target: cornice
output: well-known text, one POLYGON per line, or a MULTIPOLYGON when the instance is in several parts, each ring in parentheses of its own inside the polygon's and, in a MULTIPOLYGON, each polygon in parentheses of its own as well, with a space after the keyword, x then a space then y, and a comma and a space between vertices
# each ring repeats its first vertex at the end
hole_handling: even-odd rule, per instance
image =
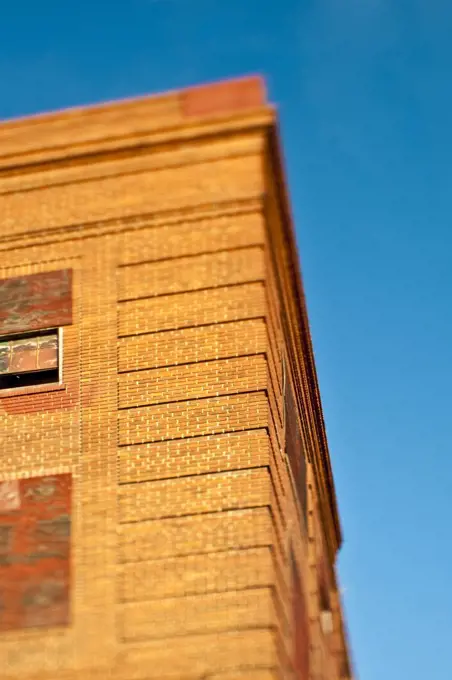
POLYGON ((137 147, 133 146, 93 155, 67 159, 63 162, 51 162, 44 164, 25 166, 9 171, 0 172, 0 196, 11 193, 32 191, 43 187, 47 188, 93 181, 110 177, 175 168, 212 161, 261 153, 263 147, 261 131, 266 125, 267 115, 265 120, 254 120, 250 125, 226 129, 217 123, 196 136, 192 136, 182 141, 177 135, 163 141, 137 147))
POLYGON ((55 167, 92 163, 109 156, 131 156, 156 145, 174 144, 213 135, 233 133, 241 129, 252 129, 268 122, 270 108, 267 103, 263 82, 259 77, 251 77, 196 87, 160 96, 152 96, 98 106, 68 110, 0 123, 0 176, 41 171, 50 166, 55 167))
POLYGON ((242 132, 262 129, 271 121, 272 111, 266 106, 244 116, 218 117, 214 120, 204 121, 187 125, 145 132, 138 135, 107 137, 94 143, 87 143, 79 146, 53 147, 37 150, 31 150, 27 153, 0 158, 0 178, 43 172, 50 170, 63 169, 114 160, 119 161, 156 151, 161 151, 191 142, 200 142, 215 138, 219 139, 242 132))

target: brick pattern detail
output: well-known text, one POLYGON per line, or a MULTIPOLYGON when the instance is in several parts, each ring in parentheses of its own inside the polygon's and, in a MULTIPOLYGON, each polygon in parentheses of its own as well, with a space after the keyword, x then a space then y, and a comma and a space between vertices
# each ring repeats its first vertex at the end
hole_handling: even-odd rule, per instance
POLYGON ((121 606, 119 610, 119 620, 124 640, 162 639, 180 634, 195 634, 252 628, 271 627, 275 618, 271 590, 267 588, 254 588, 240 592, 232 592, 187 596, 182 599, 177 598, 169 598, 162 600, 142 602, 141 604, 131 603, 121 606))
POLYGON ((160 442, 134 445, 121 447, 119 451, 119 477, 121 482, 131 482, 155 480, 181 476, 250 468, 254 466, 265 466, 269 464, 270 454, 269 439, 265 429, 259 429, 220 435, 204 436, 160 442))
POLYGON ((187 258, 172 259, 124 267, 119 270, 118 285, 120 299, 134 299, 152 297, 173 293, 187 292, 193 290, 231 285, 264 279, 264 265, 263 252, 261 248, 245 248, 239 250, 203 255, 187 258))
POLYGON ((263 671, 274 665, 276 656, 276 643, 273 633, 267 629, 259 630, 254 628, 250 630, 231 631, 220 633, 216 632, 202 635, 192 635, 167 638, 162 644, 162 638, 125 646, 119 660, 125 677, 130 677, 129 673, 135 672, 137 677, 155 678, 155 680, 166 677, 198 679, 221 672, 237 672, 237 666, 263 671), (135 669, 146 669, 147 675, 140 673, 135 669))
POLYGON ((43 231, 55 230, 89 221, 100 221, 122 219, 144 213, 164 212, 176 208, 193 209, 208 202, 220 204, 228 200, 244 200, 260 195, 262 188, 262 167, 258 155, 233 158, 225 158, 210 162, 159 169, 155 171, 95 178, 88 182, 77 182, 55 186, 41 186, 28 192, 26 203, 20 192, 0 194, 0 209, 5 229, 9 229, 10 236, 38 234, 43 231))
POLYGON ((136 231, 128 231, 121 239, 120 263, 126 265, 157 261, 164 259, 192 256, 238 248, 245 248, 250 246, 265 245, 265 225, 262 216, 256 211, 241 213, 236 211, 231 215, 216 215, 204 218, 198 217, 195 221, 171 224, 164 224, 158 227, 141 229, 136 231))
POLYGON ((233 322, 225 324, 218 323, 205 326, 195 327, 155 334, 150 333, 142 335, 120 338, 118 346, 118 366, 120 372, 134 371, 142 369, 193 363, 228 358, 256 353, 262 354, 266 352, 267 342, 267 336, 264 318, 233 322))
POLYGON ((238 218, 250 230, 237 234, 234 218, 223 224, 236 243, 224 241, 225 230, 217 228, 218 219, 192 226, 189 234, 180 227, 147 231, 149 241, 141 239, 142 249, 132 251, 133 240, 124 239, 124 259, 130 261, 118 268, 118 455, 119 473, 118 506, 120 567, 117 580, 119 636, 124 646, 170 640, 175 636, 208 635, 211 631, 223 636, 239 628, 271 627, 275 617, 271 589, 274 579, 274 565, 270 548, 273 530, 269 509, 272 493, 269 460, 268 418, 265 301, 265 265, 262 224, 257 215, 238 218))
POLYGON ((121 562, 135 562, 143 560, 164 559, 175 556, 216 552, 270 545, 272 541, 272 520, 268 508, 263 506, 249 509, 229 510, 203 514, 164 518, 157 522, 151 521, 124 525, 120 526, 119 543, 119 558, 121 562))
POLYGON ((139 406, 182 401, 192 399, 218 396, 229 394, 240 393, 244 391, 253 392, 266 389, 267 383, 267 364, 264 356, 260 355, 255 356, 234 358, 217 361, 202 362, 187 365, 147 370, 124 374, 119 380, 119 408, 129 408, 139 406))
POLYGON ((219 593, 226 590, 241 590, 258 586, 271 586, 273 582, 273 562, 270 549, 262 547, 242 550, 233 550, 176 557, 158 561, 131 563, 123 566, 120 571, 118 583, 119 597, 122 602, 144 601, 150 598, 155 599, 209 593, 219 593), (152 582, 152 593, 148 590, 152 582))
POLYGON ((168 403, 124 410, 119 413, 119 426, 120 444, 124 445, 167 440, 237 431, 267 426, 268 417, 268 403, 265 393, 257 392, 243 395, 227 396, 172 403, 168 403))
POLYGON ((121 522, 134 522, 148 519, 225 510, 269 504, 270 495, 270 481, 267 471, 262 468, 251 470, 220 473, 216 475, 207 475, 200 477, 188 477, 141 484, 138 492, 134 485, 122 487, 119 496, 119 516, 121 522), (243 489, 248 490, 245 497, 243 489))
POLYGON ((70 569, 71 475, 50 476, 0 482, 0 632, 24 628, 61 626, 69 623, 70 569))
POLYGON ((59 271, 49 272, 0 280, 0 335, 37 330, 67 325, 72 323, 72 270, 61 270, 59 271))
POLYGON ((254 283, 231 287, 222 287, 187 293, 181 293, 176 296, 164 296, 157 298, 147 298, 125 302, 119 307, 119 335, 122 337, 130 335, 198 326, 263 316, 265 312, 265 297, 263 284, 254 283))

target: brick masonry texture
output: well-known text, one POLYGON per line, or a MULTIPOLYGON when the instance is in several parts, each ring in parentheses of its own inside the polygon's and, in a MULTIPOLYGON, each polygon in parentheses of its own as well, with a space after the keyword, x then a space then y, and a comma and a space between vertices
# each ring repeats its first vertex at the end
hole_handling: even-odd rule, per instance
POLYGON ((124 566, 118 577, 118 597, 124 602, 149 600, 149 583, 153 582, 152 598, 157 600, 161 598, 210 593, 219 593, 228 588, 236 591, 259 586, 271 586, 274 580, 272 555, 269 547, 262 547, 196 555, 181 556, 174 558, 148 562, 131 563, 124 566), (224 578, 228 573, 228 579, 224 578))
POLYGON ((147 368, 156 368, 170 365, 189 364, 202 360, 206 361, 260 353, 265 353, 267 345, 267 334, 265 320, 261 318, 222 324, 220 323, 155 334, 150 333, 138 336, 131 336, 119 339, 118 348, 118 368, 120 372, 132 371, 147 368))
MULTIPOLYGON (((287 680, 301 666, 295 638, 307 645, 305 680, 345 680, 352 677, 334 567, 334 504, 326 483, 327 460, 320 451, 321 434, 311 414, 319 408, 306 378, 309 355, 300 338, 309 332, 297 322, 296 275, 290 259, 294 247, 284 230, 279 162, 271 148, 275 119, 260 78, 248 78, 137 101, 79 110, 0 125, 0 282, 50 276, 57 271, 72 271, 71 319, 62 317, 62 383, 0 391, 0 606, 7 582, 7 609, 0 607, 0 667, 6 680, 232 680, 287 680), (62 480, 65 507, 47 519, 70 516, 70 541, 62 529, 52 545, 63 550, 59 605, 27 617, 23 604, 19 553, 10 542, 10 518, 15 516, 23 534, 38 516, 29 505, 19 506, 24 488, 40 479, 62 480), (306 453, 307 522, 285 451, 286 414, 284 392, 289 380, 294 394, 294 413, 306 453), (323 559, 334 612, 334 635, 327 637, 320 628, 317 567, 323 559), (295 614, 305 601, 309 623, 295 614)), ((38 559, 32 585, 42 589, 47 572, 39 570, 38 559)), ((17 308, 18 324, 27 315, 17 308)))
POLYGON ((230 321, 236 321, 253 317, 263 316, 265 312, 265 291, 262 283, 250 283, 232 287, 221 287, 157 298, 147 298, 125 302, 120 305, 118 312, 119 336, 124 337, 130 335, 197 326, 230 321))
POLYGON ((204 436, 153 443, 141 444, 121 447, 119 451, 119 478, 121 482, 132 482, 175 477, 193 474, 202 474, 227 470, 236 470, 258 466, 268 466, 270 462, 270 442, 265 429, 242 431, 222 435, 204 436))

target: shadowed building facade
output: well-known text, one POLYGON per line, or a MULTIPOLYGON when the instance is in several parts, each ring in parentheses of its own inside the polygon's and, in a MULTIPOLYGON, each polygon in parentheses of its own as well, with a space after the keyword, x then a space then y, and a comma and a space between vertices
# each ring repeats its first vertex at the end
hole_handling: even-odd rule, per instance
POLYGON ((276 116, 259 78, 245 78, 163 95, 3 123, 0 129, 0 666, 4 680, 179 679, 186 680, 344 680, 352 678, 335 568, 341 533, 296 249, 280 155, 276 116))

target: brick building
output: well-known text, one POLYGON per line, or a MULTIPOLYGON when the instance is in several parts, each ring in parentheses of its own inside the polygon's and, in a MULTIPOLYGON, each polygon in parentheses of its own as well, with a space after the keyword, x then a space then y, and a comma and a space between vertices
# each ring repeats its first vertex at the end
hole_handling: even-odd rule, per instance
POLYGON ((188 680, 342 680, 352 678, 334 564, 341 534, 304 300, 278 142, 277 119, 259 78, 249 78, 143 99, 8 122, 0 126, 0 662, 3 680, 179 679, 188 680))

